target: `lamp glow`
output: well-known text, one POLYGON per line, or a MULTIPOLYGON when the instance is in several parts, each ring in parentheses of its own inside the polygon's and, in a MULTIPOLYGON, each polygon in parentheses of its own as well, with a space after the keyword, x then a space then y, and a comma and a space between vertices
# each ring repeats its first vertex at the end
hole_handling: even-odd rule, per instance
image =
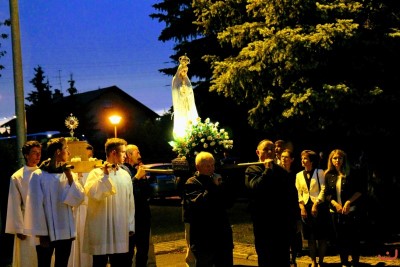
POLYGON ((112 125, 114 125, 114 135, 116 139, 117 137, 117 126, 120 122, 122 118, 120 117, 122 116, 114 115, 112 116, 110 116, 109 119, 112 125))

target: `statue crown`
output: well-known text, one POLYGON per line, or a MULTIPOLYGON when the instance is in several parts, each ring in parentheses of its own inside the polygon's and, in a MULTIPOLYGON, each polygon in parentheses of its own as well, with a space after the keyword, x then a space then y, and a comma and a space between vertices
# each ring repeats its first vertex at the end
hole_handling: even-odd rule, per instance
POLYGON ((179 57, 179 61, 181 65, 186 66, 186 65, 190 64, 190 60, 187 56, 185 52, 185 55, 179 57))

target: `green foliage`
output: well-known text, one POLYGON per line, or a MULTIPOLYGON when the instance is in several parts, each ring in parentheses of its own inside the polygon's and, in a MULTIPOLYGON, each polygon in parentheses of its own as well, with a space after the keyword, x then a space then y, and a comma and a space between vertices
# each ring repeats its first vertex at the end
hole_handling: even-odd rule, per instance
MULTIPOLYGON (((353 123, 357 116, 362 116, 362 112, 353 112, 349 117, 349 110, 370 110, 379 108, 381 116, 390 112, 383 103, 388 100, 391 104, 400 103, 399 91, 393 89, 398 86, 399 78, 391 69, 400 58, 400 44, 398 39, 400 10, 396 3, 388 1, 379 2, 375 1, 324 1, 316 3, 312 1, 292 1, 288 2, 264 1, 213 1, 193 0, 193 7, 199 31, 205 35, 217 34, 219 45, 237 52, 224 57, 217 54, 204 55, 203 59, 208 59, 212 65, 211 90, 233 99, 238 103, 249 105, 249 123, 254 127, 270 131, 278 125, 290 124, 297 120, 310 130, 321 130, 336 127, 346 127, 349 134, 359 133, 361 129, 371 129, 371 124, 353 123), (347 117, 337 121, 338 115, 347 117)), ((373 131, 379 132, 388 126, 387 121, 375 124, 373 131)))
POLYGON ((174 152, 176 152, 179 157, 195 158, 198 153, 202 151, 207 151, 211 153, 217 157, 222 157, 223 150, 229 150, 233 148, 233 140, 229 139, 229 133, 223 129, 219 129, 219 122, 212 123, 208 117, 203 123, 199 117, 196 124, 191 124, 186 131, 186 136, 170 142, 174 152))
POLYGON ((30 80, 30 82, 34 87, 36 90, 29 93, 28 92, 28 97, 25 98, 30 102, 32 106, 37 107, 41 105, 47 105, 47 106, 52 103, 52 97, 53 93, 50 86, 49 81, 45 82, 46 77, 43 70, 41 66, 36 67, 38 68, 34 68, 35 72, 35 74, 34 78, 30 80))
MULTIPOLYGON (((8 28, 11 24, 10 20, 6 20, 2 22, 0 22, 0 27, 3 26, 8 26, 8 28)), ((8 38, 8 34, 4 33, 0 33, 0 39, 6 39, 8 38)), ((6 55, 6 51, 2 50, 0 50, 0 58, 6 55)), ((0 70, 4 69, 4 67, 1 63, 0 66, 0 70)), ((0 49, 1 47, 1 42, 0 44, 0 49)), ((1 74, 0 72, 0 76, 1 78, 1 74)))

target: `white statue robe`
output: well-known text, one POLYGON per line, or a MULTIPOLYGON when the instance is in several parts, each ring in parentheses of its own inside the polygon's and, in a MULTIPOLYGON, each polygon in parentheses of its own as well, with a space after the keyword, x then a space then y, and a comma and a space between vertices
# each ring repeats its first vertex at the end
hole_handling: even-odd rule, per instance
POLYGON ((85 192, 88 197, 88 203, 83 243, 83 251, 93 255, 100 255, 122 253, 128 252, 129 248, 129 231, 135 232, 135 223, 134 218, 135 214, 133 188, 131 178, 128 172, 120 168, 116 171, 112 170, 109 175, 105 175, 101 168, 91 170, 88 176, 85 185, 85 192))
POLYGON ((76 229, 75 220, 73 214, 73 207, 78 207, 84 200, 85 196, 83 186, 79 183, 77 174, 73 172, 74 181, 70 186, 67 178, 64 173, 50 173, 38 169, 33 174, 29 186, 27 198, 27 208, 25 214, 24 222, 25 232, 33 236, 49 236, 51 241, 70 239, 76 237, 76 229))
POLYGON ((13 258, 12 267, 22 267, 26 266, 37 267, 37 257, 34 237, 29 236, 24 240, 19 239, 16 234, 24 234, 24 216, 26 204, 26 198, 30 179, 32 174, 38 167, 32 167, 24 166, 18 170, 11 176, 9 189, 8 200, 7 214, 5 232, 10 234, 14 234, 14 239, 13 258))
POLYGON ((186 130, 190 124, 197 124, 198 114, 195 102, 193 89, 190 81, 188 77, 181 78, 179 74, 180 67, 178 70, 172 81, 172 98, 174 113, 173 117, 174 119, 173 134, 175 139, 185 136, 186 130))

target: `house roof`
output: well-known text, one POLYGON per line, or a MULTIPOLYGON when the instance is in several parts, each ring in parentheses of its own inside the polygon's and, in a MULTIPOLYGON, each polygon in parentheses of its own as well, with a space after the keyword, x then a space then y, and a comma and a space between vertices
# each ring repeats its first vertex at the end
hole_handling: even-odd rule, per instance
POLYGON ((75 103, 82 105, 88 104, 89 103, 95 100, 105 94, 112 93, 122 94, 126 100, 130 102, 134 105, 139 107, 144 110, 150 115, 155 117, 159 117, 159 115, 155 112, 134 98, 118 87, 114 85, 114 86, 107 87, 85 92, 67 96, 64 97, 59 100, 60 102, 67 101, 70 99, 74 98, 75 103))
POLYGON ((0 118, 0 127, 2 127, 7 124, 11 121, 15 119, 17 117, 15 116, 11 116, 13 117, 8 117, 0 118))

